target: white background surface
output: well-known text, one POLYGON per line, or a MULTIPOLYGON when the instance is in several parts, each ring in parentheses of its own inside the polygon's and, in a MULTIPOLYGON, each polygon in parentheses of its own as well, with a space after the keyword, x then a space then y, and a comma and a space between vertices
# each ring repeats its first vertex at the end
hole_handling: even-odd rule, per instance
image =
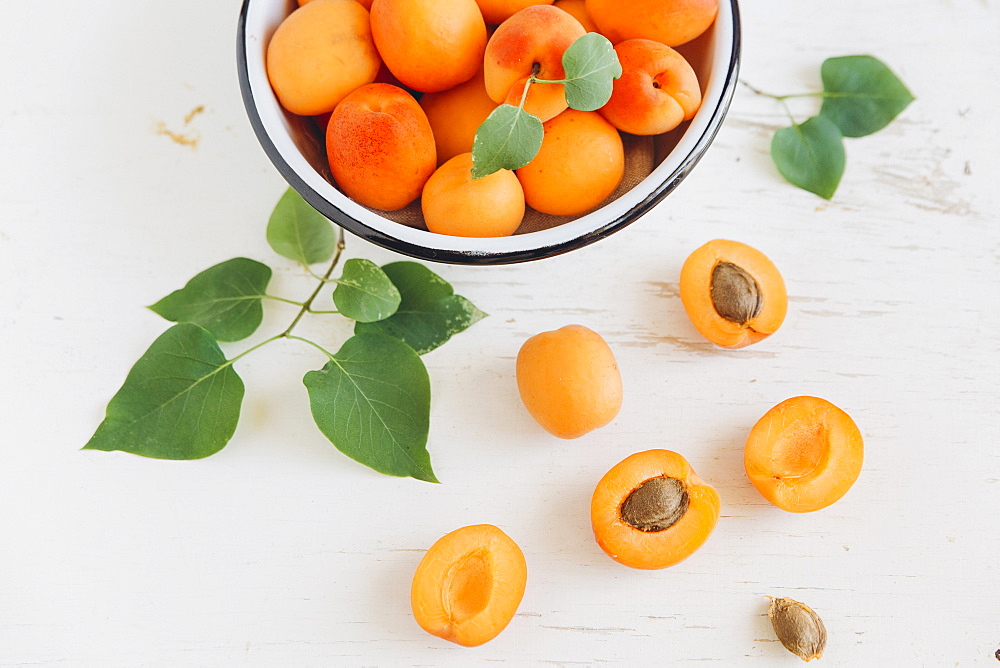
MULTIPOLYGON (((740 87, 718 140, 685 184, 637 224, 598 244, 552 260, 510 267, 434 267, 491 317, 425 357, 434 386, 430 446, 440 485, 381 477, 343 457, 314 429, 301 376, 324 362, 315 351, 290 342, 275 344, 237 364, 248 390, 237 435, 221 453, 198 462, 162 462, 116 453, 81 451, 127 371, 166 324, 144 308, 212 264, 243 254, 275 266, 274 293, 301 300, 313 283, 267 248, 263 226, 285 186, 257 144, 244 114, 235 75, 236 0, 84 3, 55 0, 45 3, 4 1, 0 122, 0 665, 9 666, 669 665, 799 665, 772 637, 764 595, 789 595, 815 608, 826 621, 831 639, 821 666, 995 665, 1000 641, 1000 474, 998 392, 1000 309, 997 137, 1000 6, 992 0, 745 2, 742 78, 774 93, 815 90, 825 57, 869 52, 890 64, 918 98, 894 124, 874 136, 849 141, 845 180, 830 204, 782 182, 768 159, 769 137, 786 120, 779 106, 740 87), (599 476, 626 455, 656 446, 679 450, 723 496, 723 518, 702 551, 674 568, 656 572, 630 571, 607 558, 592 539, 587 504, 599 476), (465 524, 499 525, 524 548, 530 584, 518 615, 504 633, 480 649, 459 648, 423 633, 411 618, 409 581, 422 552, 444 533, 465 524), (825 511, 795 516, 768 505, 744 478, 741 449, 749 428, 773 404, 800 393, 824 396, 854 416, 866 439, 865 469, 849 495, 825 511), (576 322, 602 332, 618 356, 627 395, 614 423, 574 442, 544 434, 520 407, 514 383, 513 357, 528 335, 576 322), (716 237, 743 240, 767 253, 783 273, 791 295, 788 320, 775 336, 747 350, 721 351, 699 337, 676 298, 679 266, 694 247, 716 237), (158 126, 199 138, 195 149, 172 142, 158 126)), ((335 348, 349 331, 314 318, 302 330, 335 348)), ((350 237, 347 254, 386 262, 400 257, 350 237)), ((276 306, 267 315, 261 336, 286 325, 293 307, 276 306)), ((801 121, 816 111, 815 101, 797 101, 801 121)))

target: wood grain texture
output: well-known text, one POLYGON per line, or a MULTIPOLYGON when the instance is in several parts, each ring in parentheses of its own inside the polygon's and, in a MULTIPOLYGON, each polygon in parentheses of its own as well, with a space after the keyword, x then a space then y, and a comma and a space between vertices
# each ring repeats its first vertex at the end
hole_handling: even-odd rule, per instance
MULTIPOLYGON (((990 0, 744 2, 743 80, 776 93, 816 90, 825 57, 867 52, 889 63, 918 98, 897 121, 875 136, 848 141, 847 172, 834 199, 828 203, 783 183, 768 158, 770 135, 788 122, 780 106, 742 87, 711 150, 685 182, 653 211, 621 233, 569 255, 513 267, 436 269, 491 316, 425 358, 432 380, 431 454, 441 485, 379 477, 337 453, 312 425, 301 376, 324 363, 316 351, 285 341, 238 362, 247 390, 241 423, 229 447, 203 462, 162 462, 80 450, 103 416, 104 405, 164 323, 144 308, 214 263, 241 255, 273 264, 275 293, 301 299, 312 286, 301 271, 275 258, 263 240, 267 216, 285 187, 253 138, 240 101, 234 66, 237 2, 87 3, 5 3, 0 86, 0 416, 0 666, 357 666, 798 665, 776 640, 766 617, 767 595, 799 599, 822 615, 830 635, 822 666, 993 666, 1000 643, 1000 463, 997 377, 1000 370, 1000 249, 996 63, 1000 61, 1000 5, 990 0), (655 446, 679 450, 719 491, 724 505, 717 531, 694 557, 664 572, 634 572, 607 559, 591 537, 589 497, 600 475, 628 454, 655 446), (424 549, 458 525, 496 523, 522 546, 529 565, 528 589, 517 617, 501 636, 478 649, 459 648, 422 633, 409 614, 408 583, 424 549), (865 468, 850 493, 827 510, 801 516, 777 511, 759 496, 742 473, 742 446, 749 428, 770 406, 798 393, 823 396, 853 415, 867 441, 865 468), (560 441, 538 428, 518 402, 513 370, 519 344, 534 333, 574 322, 604 335, 622 367, 626 402, 613 423, 576 441, 560 441), (776 335, 749 349, 725 352, 699 338, 676 297, 679 268, 690 250, 721 236, 762 249, 782 271, 790 293, 789 317, 776 335), (157 131, 160 125, 198 141, 192 148, 157 131)), ((350 329, 312 319, 302 332, 335 346, 350 329)), ((398 256, 350 238, 347 255, 387 262, 398 256)), ((278 330, 295 313, 279 304, 268 310, 261 333, 278 330)), ((819 108, 807 98, 791 107, 801 121, 819 108)))

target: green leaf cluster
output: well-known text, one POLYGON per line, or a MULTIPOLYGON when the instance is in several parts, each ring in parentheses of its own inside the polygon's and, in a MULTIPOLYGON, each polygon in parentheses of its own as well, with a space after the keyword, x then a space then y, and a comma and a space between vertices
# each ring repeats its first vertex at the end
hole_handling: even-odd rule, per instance
POLYGON ((271 295, 266 291, 273 271, 261 262, 239 257, 208 268, 149 308, 175 324, 162 334, 135 364, 107 407, 106 416, 84 448, 109 451, 122 451, 153 458, 181 460, 202 458, 220 451, 235 434, 245 388, 234 367, 234 362, 278 339, 299 340, 323 352, 328 362, 320 369, 307 372, 303 378, 316 427, 344 454, 381 473, 436 482, 427 447, 430 410, 430 380, 421 356, 486 316, 447 282, 422 264, 408 261, 394 262, 381 267, 366 259, 346 259, 339 277, 331 278, 344 246, 342 230, 338 235, 329 221, 289 189, 280 200, 268 223, 267 238, 274 252, 307 266, 330 260, 330 265, 307 300, 299 302, 271 295), (292 334, 297 322, 306 315, 336 313, 355 321, 355 333, 333 354, 318 343, 292 334), (241 340, 254 334, 262 323, 265 299, 298 305, 299 312, 285 330, 227 359, 218 343, 241 340), (328 284, 334 286, 329 296, 335 311, 313 308, 328 284))
POLYGON ((598 33, 588 33, 573 42, 565 51, 562 58, 565 78, 558 80, 543 80, 532 74, 525 85, 519 105, 503 104, 496 108, 478 128, 472 148, 472 178, 481 178, 502 169, 515 170, 527 165, 540 150, 544 134, 542 120, 523 109, 531 85, 536 83, 563 84, 568 107, 591 112, 605 105, 611 97, 613 81, 622 75, 622 69, 611 42, 598 33))
MULTIPOLYGON (((881 61, 869 55, 857 55, 825 59, 821 67, 822 93, 816 94, 823 99, 819 114, 805 121, 777 131, 772 139, 771 156, 778 170, 791 184, 830 200, 840 183, 846 164, 843 138, 869 135, 885 127, 915 99, 899 78, 881 61)), ((781 101, 802 95, 771 96, 781 101)))

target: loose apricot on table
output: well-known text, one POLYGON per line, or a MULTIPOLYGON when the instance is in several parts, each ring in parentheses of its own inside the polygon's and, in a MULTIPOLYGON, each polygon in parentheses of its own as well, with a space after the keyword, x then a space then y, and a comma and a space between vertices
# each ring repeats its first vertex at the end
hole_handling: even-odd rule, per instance
POLYGON ((528 339, 521 347, 516 360, 516 379, 522 401, 529 412, 542 427, 555 436, 568 439, 579 437, 610 422, 619 412, 622 401, 622 383, 619 369, 610 347, 598 333, 580 325, 568 325, 557 330, 540 333, 528 339))
POLYGON ((844 496, 860 475, 863 462, 863 439, 857 426, 848 414, 827 400, 809 396, 800 396, 788 399, 771 408, 753 427, 745 445, 744 460, 747 476, 758 491, 775 506, 790 512, 810 512, 827 507, 844 496))
POLYGON ((436 92, 448 89, 471 78, 481 67, 487 40, 486 26, 475 0, 373 0, 371 11, 371 28, 374 41, 384 61, 393 74, 408 87, 421 92, 436 92))
POLYGON ((544 135, 541 147, 535 157, 526 165, 516 171, 524 191, 527 204, 539 212, 560 216, 581 215, 597 207, 615 191, 624 176, 624 149, 621 137, 616 129, 597 112, 569 109, 543 124, 544 135))
POLYGON ((598 544, 612 559, 632 568, 645 569, 659 569, 675 565, 689 556, 704 544, 716 525, 720 510, 720 500, 717 492, 698 477, 684 457, 673 451, 655 449, 634 454, 619 463, 603 476, 593 494, 591 508, 592 527, 598 544))
POLYGON ((449 160, 438 168, 424 186, 421 199, 421 205, 427 229, 432 232, 454 236, 477 237, 491 237, 508 236, 514 233, 520 225, 525 211, 524 195, 519 181, 512 171, 501 170, 474 180, 471 175, 472 165, 472 153, 462 153, 449 160))
POLYGON ((426 553, 419 563, 413 578, 411 590, 411 605, 416 622, 428 633, 463 646, 478 646, 496 637, 511 621, 523 597, 527 576, 526 562, 519 546, 501 530, 493 525, 484 524, 460 528, 439 539, 426 553))
POLYGON ((351 91, 374 80, 382 61, 372 38, 368 11, 355 0, 314 0, 292 12, 279 25, 267 46, 265 65, 269 81, 281 105, 291 113, 307 116, 330 112, 351 91))
MULTIPOLYGON (((327 153, 332 174, 337 183, 349 197, 364 205, 383 210, 397 210, 407 205, 419 196, 424 185, 436 168, 436 153, 433 135, 425 114, 415 99, 403 89, 389 84, 374 83, 364 86, 352 92, 337 106, 330 118, 326 136, 327 153)), ((308 7, 322 0, 313 0, 308 7)))
POLYGON ((602 34, 615 44, 628 39, 640 38, 649 39, 674 47, 681 45, 697 37, 707 30, 714 21, 718 12, 718 0, 630 0, 626 3, 619 0, 586 0, 586 10, 602 34))
POLYGON ((685 310, 697 330, 710 341, 722 347, 739 348, 758 342, 775 332, 783 322, 787 311, 787 295, 784 281, 774 264, 761 252, 743 243, 726 240, 713 240, 694 251, 683 264, 680 275, 680 296, 685 310))

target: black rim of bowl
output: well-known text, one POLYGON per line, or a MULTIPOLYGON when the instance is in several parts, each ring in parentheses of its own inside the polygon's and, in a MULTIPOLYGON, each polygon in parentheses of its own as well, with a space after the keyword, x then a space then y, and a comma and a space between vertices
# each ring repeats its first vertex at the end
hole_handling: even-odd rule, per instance
POLYGON ((738 0, 730 0, 733 28, 732 49, 724 89, 704 133, 680 165, 641 201, 605 224, 587 233, 560 243, 507 252, 472 252, 431 248, 407 242, 371 228, 345 213, 314 190, 290 167, 269 137, 254 103, 246 57, 246 18, 250 0, 244 0, 239 18, 237 36, 237 66, 242 99, 253 130, 266 154, 283 178, 313 207, 333 222, 359 237, 383 247, 418 259, 453 264, 496 265, 511 264, 552 257, 589 245, 622 229, 641 217, 675 189, 699 161, 714 140, 730 106, 737 84, 741 53, 741 30, 738 0))

